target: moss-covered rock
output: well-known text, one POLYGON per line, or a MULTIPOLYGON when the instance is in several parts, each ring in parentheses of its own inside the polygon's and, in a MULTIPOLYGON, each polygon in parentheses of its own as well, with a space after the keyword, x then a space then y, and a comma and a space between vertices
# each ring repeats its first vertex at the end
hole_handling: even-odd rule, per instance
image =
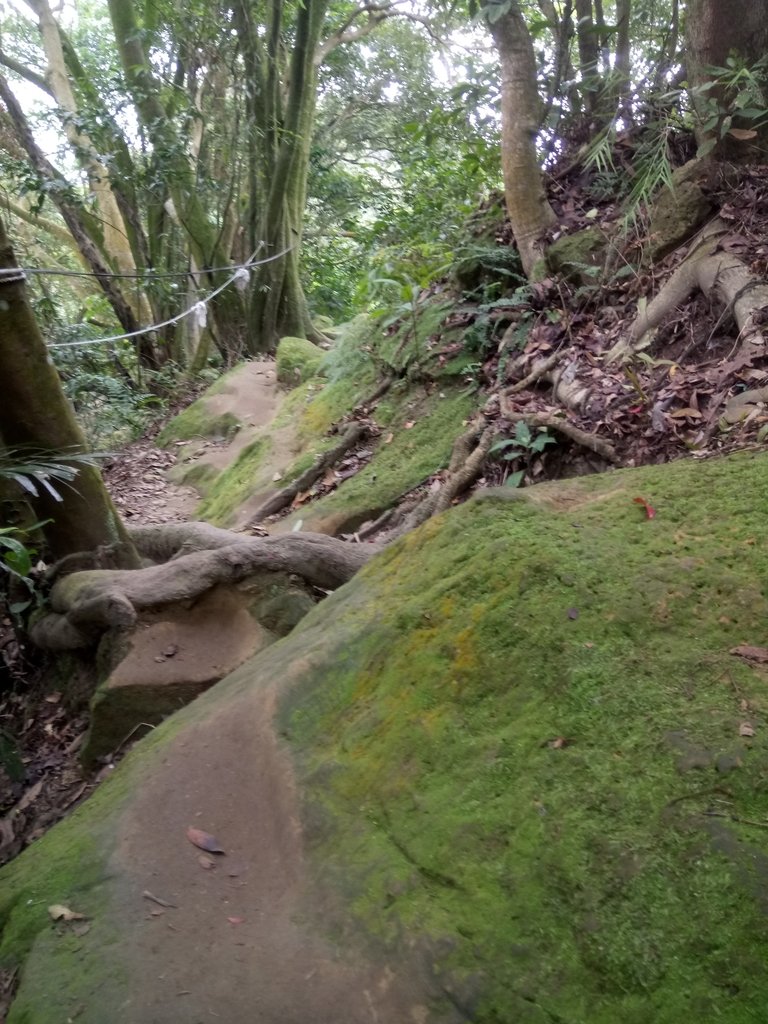
POLYGON ((330 494, 296 511, 288 522, 302 519, 304 529, 335 533, 352 530, 365 521, 381 513, 399 497, 420 484, 447 465, 455 438, 461 434, 464 422, 474 409, 474 399, 463 392, 446 386, 444 390, 427 395, 415 393, 408 388, 396 389, 377 407, 376 418, 383 432, 369 462, 354 476, 344 481, 330 494))
POLYGON ((259 436, 242 450, 232 465, 218 475, 207 490, 205 498, 198 508, 196 515, 214 525, 225 526, 229 525, 236 510, 258 489, 256 483, 258 470, 269 450, 270 442, 268 436, 259 436))
POLYGON ((279 342, 276 353, 277 378, 280 384, 291 388, 313 377, 317 372, 323 360, 324 352, 314 344, 304 339, 292 337, 284 337, 279 342))
POLYGON ((605 261, 608 242, 604 233, 600 228, 594 226, 561 237, 551 244, 547 250, 547 262, 551 272, 561 274, 571 281, 584 284, 595 283, 595 269, 601 267, 605 261))
POLYGON ((202 438, 220 441, 229 441, 235 435, 242 425, 236 416, 228 412, 213 414, 208 410, 205 397, 197 400, 172 419, 163 429, 158 437, 158 444, 166 447, 177 441, 184 441, 202 438))
POLYGON ((395 945, 406 935, 430 936, 453 993, 473 1022, 554 1020, 675 1024, 687 1016, 743 1022, 758 1019, 768 994, 762 963, 768 952, 768 844, 765 839, 768 714, 765 670, 730 654, 736 644, 766 642, 768 558, 759 540, 768 491, 765 457, 746 456, 717 463, 689 463, 620 473, 544 489, 535 502, 475 502, 407 537, 370 566, 319 613, 355 626, 332 665, 306 675, 283 708, 282 722, 301 766, 309 835, 318 872, 332 888, 342 891, 365 931, 395 945), (655 504, 658 516, 649 522, 633 500, 640 493, 655 504))
MULTIPOLYGON (((401 539, 303 620, 287 639, 267 649, 144 740, 97 796, 0 874, 3 963, 23 960, 34 941, 11 1020, 48 1024, 60 1009, 45 982, 47 965, 64 964, 44 912, 46 902, 72 902, 99 921, 66 979, 67 1010, 82 1001, 84 1024, 106 1020, 99 976, 120 1024, 152 985, 155 1011, 165 1020, 178 1010, 177 986, 164 984, 184 935, 206 952, 194 960, 195 1006, 218 985, 222 970, 274 994, 258 937, 273 924, 273 904, 256 901, 254 934, 241 907, 295 831, 294 805, 273 798, 290 750, 295 770, 287 791, 301 794, 304 855, 289 862, 303 872, 302 902, 292 907, 313 958, 305 975, 368 958, 420 967, 417 982, 392 969, 388 984, 366 988, 374 1001, 402 987, 417 993, 420 1017, 375 1007, 381 1024, 428 1021, 678 1024, 680 1020, 760 1021, 768 998, 766 779, 768 775, 768 675, 762 664, 731 653, 740 644, 764 646, 768 616, 768 553, 761 541, 768 494, 768 458, 750 453, 720 461, 682 462, 530 489, 524 499, 472 501, 401 539), (223 880, 197 867, 182 824, 205 825, 218 812, 217 838, 240 834, 237 857, 252 868, 246 887, 217 888, 223 880), (143 886, 179 904, 167 930, 135 911, 143 886), (105 973, 105 928, 125 930, 124 978, 105 973), (270 739, 257 732, 276 699, 280 756, 259 760, 270 739), (106 861, 112 835, 119 835, 132 856, 106 861), (635 500, 640 494, 658 510, 650 521, 635 500), (247 937, 231 956, 232 926, 247 937), (274 848, 258 845, 264 829, 273 829, 274 848), (151 829, 142 815, 156 809, 151 829)), ((230 1019, 248 1019, 248 993, 226 1006, 230 1019)))

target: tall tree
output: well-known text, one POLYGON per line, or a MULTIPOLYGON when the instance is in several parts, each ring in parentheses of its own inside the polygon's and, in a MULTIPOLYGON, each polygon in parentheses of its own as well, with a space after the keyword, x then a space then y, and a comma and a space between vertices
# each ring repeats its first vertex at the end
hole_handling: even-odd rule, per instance
POLYGON ((538 91, 536 61, 530 33, 517 0, 506 0, 486 8, 489 27, 500 56, 502 85, 501 109, 502 127, 502 162, 507 210, 526 275, 533 276, 544 255, 544 236, 556 219, 546 197, 536 142, 543 114, 543 104, 538 91))
MULTIPOLYGON (((28 301, 23 273, 19 272, 2 218, 0 218, 0 296, 0 370, 4 384, 3 400, 0 404, 0 436, 7 447, 26 446, 44 452, 74 454, 86 451, 85 437, 64 394, 28 301)), ((57 558, 83 551, 106 550, 112 565, 133 569, 138 563, 138 558, 96 468, 78 464, 78 476, 62 501, 58 501, 43 487, 35 497, 28 497, 40 518, 47 521, 44 532, 52 557, 57 558)))

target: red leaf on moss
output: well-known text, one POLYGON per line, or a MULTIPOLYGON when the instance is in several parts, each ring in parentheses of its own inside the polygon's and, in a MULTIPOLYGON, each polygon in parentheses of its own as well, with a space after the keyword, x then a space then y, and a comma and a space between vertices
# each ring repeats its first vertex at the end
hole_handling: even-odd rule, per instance
POLYGON ((637 496, 633 499, 633 503, 641 505, 645 508, 646 516, 649 519, 655 518, 656 513, 655 509, 645 498, 637 496))

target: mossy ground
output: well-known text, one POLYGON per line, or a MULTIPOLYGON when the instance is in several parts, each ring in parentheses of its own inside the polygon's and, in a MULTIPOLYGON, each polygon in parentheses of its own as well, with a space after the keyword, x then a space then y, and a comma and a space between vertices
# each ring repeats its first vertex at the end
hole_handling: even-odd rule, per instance
POLYGON ((767 458, 747 455, 716 462, 653 467, 570 483, 543 504, 474 502, 404 538, 305 621, 300 632, 321 615, 332 618, 345 641, 330 665, 293 693, 282 717, 302 768, 308 829, 318 873, 346 894, 366 930, 395 946, 405 932, 420 936, 437 955, 451 1000, 478 1024, 557 1021, 572 1024, 677 1024, 685 1020, 762 1021, 768 1000, 768 830, 768 674, 728 653, 738 643, 764 644, 768 633, 768 554, 762 541, 768 496, 767 458), (648 498, 659 509, 655 520, 646 520, 635 496, 648 498), (739 735, 745 719, 756 734, 739 735))
POLYGON ((222 526, 228 525, 235 510, 258 490, 257 477, 258 471, 269 450, 270 442, 268 436, 259 436, 244 448, 233 463, 212 482, 205 498, 198 508, 197 515, 215 525, 222 526))
POLYGON ((197 438, 207 438, 225 440, 230 440, 241 426, 240 422, 231 412, 214 415, 207 410, 205 397, 194 402, 171 420, 163 429, 158 437, 158 445, 166 447, 176 441, 191 440, 197 438))

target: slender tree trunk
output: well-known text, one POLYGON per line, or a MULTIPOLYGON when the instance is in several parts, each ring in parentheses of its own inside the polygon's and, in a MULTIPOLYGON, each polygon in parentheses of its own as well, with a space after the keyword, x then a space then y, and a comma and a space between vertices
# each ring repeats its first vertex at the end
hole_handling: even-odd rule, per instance
MULTIPOLYGON (((86 451, 85 439, 64 394, 28 301, 23 275, 2 275, 0 279, 0 371, 3 381, 3 400, 0 404, 0 435, 9 447, 31 445, 44 452, 79 453, 86 451)), ((44 526, 44 533, 53 557, 57 559, 76 552, 108 548, 110 563, 126 568, 138 567, 138 557, 114 508, 98 472, 94 467, 81 466, 72 487, 64 490, 62 502, 57 501, 41 487, 38 497, 29 499, 39 518, 52 520, 44 526)), ((18 267, 0 217, 0 270, 18 267)))
MULTIPOLYGON (((139 330, 142 325, 138 322, 132 308, 111 273, 90 233, 84 226, 82 212, 69 195, 69 187, 55 168, 45 157, 35 141, 26 119, 4 76, 0 74, 0 96, 15 130, 17 138, 37 172, 49 186, 49 194, 62 216, 81 254, 93 272, 96 280, 112 308, 124 331, 130 333, 139 330)), ((154 348, 144 335, 137 339, 138 356, 146 366, 156 366, 154 348)))
POLYGON ((579 55, 579 61, 585 107, 590 116, 596 110, 599 87, 599 74, 598 70, 599 48, 598 35, 593 17, 593 5, 592 0, 575 0, 577 20, 577 36, 579 55))
MULTIPOLYGON (((228 274, 207 269, 226 265, 229 254, 222 251, 220 235, 201 198, 187 152, 161 100, 161 87, 154 74, 142 42, 143 38, 132 0, 107 0, 125 80, 144 129, 152 143, 155 159, 163 163, 164 175, 178 218, 203 279, 214 289, 223 283, 228 274)), ((221 292, 209 305, 215 322, 213 330, 217 345, 229 363, 242 356, 245 343, 244 307, 239 293, 231 287, 221 292)))
MULTIPOLYGON (((41 37, 48 65, 46 80, 58 105, 64 132, 75 156, 87 175, 89 189, 94 199, 98 216, 103 251, 113 270, 131 275, 136 274, 137 268, 123 216, 112 188, 110 172, 97 152, 87 132, 81 127, 77 103, 67 71, 59 27, 47 0, 25 0, 38 18, 41 37)), ((145 293, 139 289, 128 300, 138 321, 145 324, 152 324, 153 312, 145 293)))
POLYGON ((501 102, 502 124, 502 162, 507 210, 526 275, 531 278, 544 256, 544 235, 556 220, 546 197, 536 150, 536 135, 540 125, 541 103, 536 84, 536 66, 533 45, 517 1, 512 0, 509 11, 489 26, 501 60, 502 94, 501 102))

